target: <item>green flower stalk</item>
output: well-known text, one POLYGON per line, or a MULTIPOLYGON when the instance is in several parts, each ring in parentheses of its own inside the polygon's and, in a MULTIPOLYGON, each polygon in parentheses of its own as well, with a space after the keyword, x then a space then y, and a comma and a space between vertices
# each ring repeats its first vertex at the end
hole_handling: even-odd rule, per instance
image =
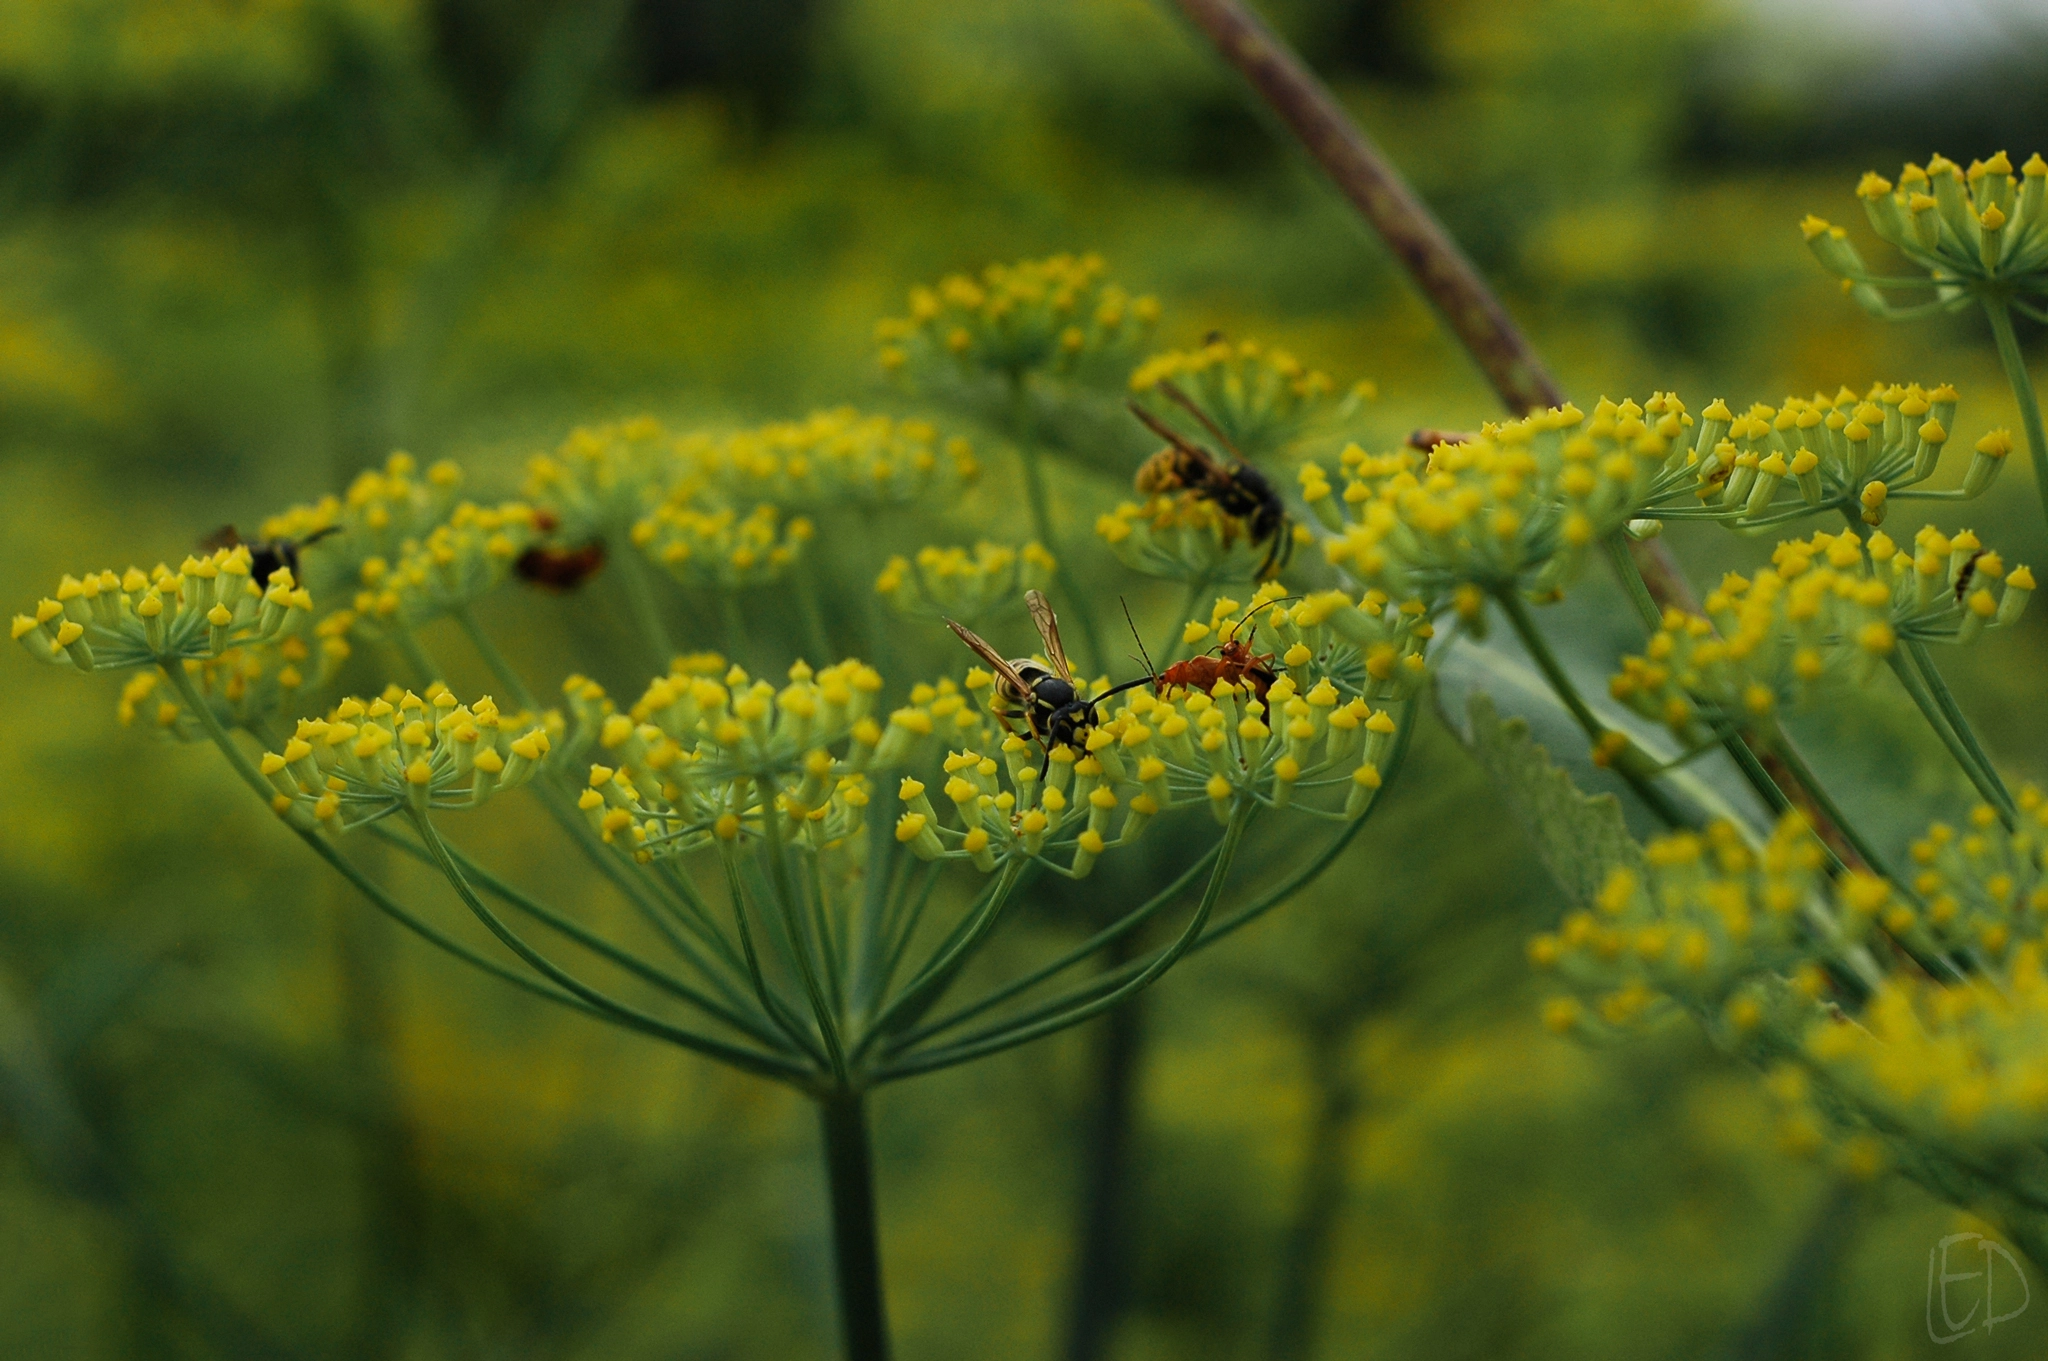
POLYGON ((926 546, 911 557, 892 556, 876 579, 875 588, 899 615, 927 619, 950 618, 970 623, 996 609, 1011 609, 1025 590, 1045 588, 1057 568, 1054 558, 1035 541, 1018 548, 982 541, 971 550, 955 546, 926 546))
POLYGON ((1278 455, 1306 436, 1348 419, 1378 393, 1375 384, 1362 380, 1343 392, 1328 374, 1308 367, 1289 352, 1248 341, 1213 339, 1198 349, 1166 352, 1149 357, 1132 373, 1129 389, 1163 419, 1175 420, 1183 413, 1161 395, 1161 384, 1173 383, 1210 417, 1237 455, 1253 462, 1278 455))

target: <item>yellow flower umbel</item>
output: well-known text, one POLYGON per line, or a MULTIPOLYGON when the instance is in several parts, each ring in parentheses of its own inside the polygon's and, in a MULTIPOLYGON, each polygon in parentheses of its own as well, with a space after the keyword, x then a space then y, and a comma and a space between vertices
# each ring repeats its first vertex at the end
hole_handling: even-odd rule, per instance
MULTIPOLYGON (((1258 579, 1269 558, 1270 542, 1252 543, 1246 520, 1227 514, 1213 501, 1186 490, 1154 493, 1144 504, 1127 501, 1097 518, 1095 530, 1121 562, 1140 574, 1162 579, 1220 584, 1249 583, 1258 579)), ((1313 534, 1302 526, 1284 525, 1276 532, 1294 535, 1297 543, 1313 542, 1313 534)))
POLYGON ((2036 153, 2017 172, 2003 151, 1984 161, 1975 161, 1966 169, 1938 154, 1925 165, 1905 164, 1896 184, 1873 171, 1865 174, 1855 190, 1876 233, 1925 273, 1925 280, 1874 276, 1843 229, 1810 215, 1800 227, 1814 254, 1869 311, 1892 316, 1881 290, 1893 287, 1939 287, 1945 290, 1931 306, 1951 310, 1968 304, 1973 293, 1995 283, 2039 294, 2048 275, 2048 162, 2036 153))
POLYGON ((1697 425, 1674 446, 1667 464, 1643 501, 1639 514, 1658 520, 1715 520, 1740 530, 1757 530, 1822 511, 1848 512, 1875 526, 1883 521, 1889 502, 1908 496, 1923 499, 1969 499, 1987 490, 2001 469, 2012 440, 2003 429, 1978 439, 1960 490, 1939 492, 1907 491, 1934 475, 1954 431, 1958 397, 1954 388, 1879 383, 1860 398, 1848 388, 1807 399, 1788 396, 1776 407, 1758 402, 1740 416, 1718 399, 1702 412, 1697 425))
POLYGON ((677 441, 649 416, 574 430, 553 453, 530 458, 523 494, 530 503, 556 517, 560 538, 571 545, 598 539, 616 542, 660 500, 662 490, 675 476, 677 441))
POLYGON ((1643 656, 1626 658, 1610 689, 1616 698, 1671 729, 1688 745, 1705 741, 1725 722, 1770 731, 1767 721, 1783 704, 1803 702, 1817 687, 1846 677, 1861 684, 1903 641, 1969 643, 1986 630, 2015 622, 2035 586, 2025 566, 2008 569, 1966 529, 1952 538, 1928 525, 1907 553, 1880 531, 1865 542, 1852 533, 1821 533, 1778 545, 1770 567, 1749 578, 1730 573, 1704 603, 1706 618, 1669 610, 1643 656))
POLYGON ((1603 401, 1590 419, 1570 405, 1511 422, 1487 425, 1469 442, 1439 444, 1425 457, 1409 449, 1374 457, 1353 444, 1340 457, 1346 484, 1340 497, 1333 494, 1327 471, 1312 462, 1302 468, 1303 498, 1331 535, 1324 547, 1330 562, 1360 582, 1397 599, 1422 599, 1433 611, 1466 584, 1490 593, 1514 589, 1543 595, 1570 581, 1590 547, 1635 517, 1689 427, 1682 409, 1660 399, 1661 412, 1603 401))
POLYGON ((323 719, 302 720, 281 752, 265 752, 258 768, 277 790, 273 809, 303 826, 322 825, 345 830, 406 810, 470 808, 531 778, 551 748, 550 734, 544 721, 503 719, 489 696, 467 706, 438 684, 424 697, 394 688, 375 700, 344 699, 323 719))
POLYGON ((1256 460, 1283 452, 1290 444, 1324 426, 1347 419, 1377 392, 1372 382, 1358 382, 1342 392, 1328 374, 1306 366, 1289 352, 1248 341, 1232 343, 1218 338, 1194 350, 1168 352, 1148 357, 1132 374, 1129 388, 1157 414, 1178 425, 1185 417, 1181 409, 1160 392, 1162 382, 1171 382, 1203 409, 1242 458, 1256 460))
POLYGON ((956 546, 925 546, 911 558, 892 556, 876 579, 875 588, 900 615, 923 618, 949 618, 968 623, 997 607, 1011 608, 1022 591, 1046 586, 1054 572, 1055 560, 1035 541, 1019 548, 982 541, 971 550, 956 546))
POLYGON ((908 316, 883 320, 876 327, 880 363, 891 372, 950 374, 980 372, 1017 376, 1036 371, 1065 371, 1092 356, 1127 349, 1140 341, 1158 320, 1158 303, 1150 297, 1131 298, 1122 287, 1104 281, 1105 264, 1098 255, 1065 255, 986 267, 979 278, 953 274, 934 286, 911 289, 908 316))
MULTIPOLYGON (((227 727, 262 733, 304 689, 324 687, 351 652, 346 636, 351 618, 347 611, 328 615, 316 625, 311 643, 300 633, 288 633, 273 641, 233 647, 216 658, 183 663, 202 701, 215 708, 227 727)), ((159 670, 138 670, 122 689, 116 714, 124 726, 141 721, 164 735, 186 741, 207 740, 210 736, 201 720, 183 707, 159 670)))
POLYGON ((775 834, 819 848, 838 845, 862 826, 869 797, 868 772, 900 760, 902 744, 872 716, 882 679, 870 666, 851 660, 815 671, 799 661, 781 689, 732 667, 720 680, 685 659, 670 674, 654 681, 627 714, 616 713, 595 683, 573 676, 565 687, 578 725, 571 751, 595 757, 580 804, 604 840, 642 861, 769 834, 763 819, 776 817, 775 834))
POLYGON ((362 621, 374 623, 398 618, 406 627, 416 627, 446 614, 460 611, 501 585, 519 556, 539 539, 534 509, 517 501, 490 508, 464 502, 455 507, 448 520, 430 530, 423 540, 403 543, 395 564, 374 556, 360 567, 362 588, 355 598, 355 611, 362 621))
POLYGON ((421 475, 411 454, 393 453, 382 470, 368 470, 358 475, 341 497, 330 495, 313 504, 295 506, 262 522, 263 538, 300 540, 333 528, 340 530, 307 549, 301 559, 310 585, 319 587, 322 595, 355 584, 363 564, 371 559, 394 560, 408 543, 418 541, 449 515, 463 480, 460 466, 448 461, 436 462, 421 475))
POLYGON ((1644 847, 1642 868, 1615 867, 1590 908, 1567 915, 1557 932, 1534 937, 1528 951, 1532 964, 1556 974, 1586 1004, 1556 1008, 1557 1028, 1620 1029, 1676 1004, 1699 1017, 1726 1038, 1741 1042, 1765 1022, 1795 1034, 1815 1007, 1815 999, 1774 981, 1797 975, 1815 958, 1833 958, 1853 948, 1890 895, 1881 881, 1860 875, 1834 886, 1835 902, 1829 903, 1825 851, 1797 815, 1787 816, 1762 848, 1753 848, 1729 822, 1653 840, 1644 847))
POLYGON ((745 504, 765 501, 786 509, 835 505, 878 506, 949 500, 978 477, 980 468, 966 439, 943 439, 929 422, 860 414, 851 408, 836 408, 796 421, 778 422, 720 437, 699 436, 681 443, 678 484, 689 494, 704 489, 727 501, 745 504))
POLYGON ((176 665, 214 661, 232 649, 273 642, 311 616, 312 596, 294 583, 290 569, 279 567, 261 587, 251 578, 251 554, 244 545, 186 558, 175 573, 162 563, 149 573, 133 566, 121 574, 110 570, 63 577, 54 596, 39 601, 33 613, 13 616, 12 637, 40 660, 85 671, 122 669, 149 664, 176 665))
POLYGON ((729 507, 707 507, 690 500, 670 499, 632 527, 632 542, 684 585, 707 589, 730 589, 765 584, 776 580, 793 563, 814 531, 810 519, 798 516, 783 522, 775 506, 763 503, 744 516, 729 507))
POLYGON ((2016 832, 2005 833, 1992 806, 1981 804, 1971 811, 1970 825, 1961 831, 1942 823, 1932 824, 1926 836, 1912 843, 1913 887, 1925 907, 1914 924, 1929 945, 1953 956, 1979 961, 2002 961, 2020 941, 2040 942, 2048 927, 2048 809, 2038 788, 2024 786, 2016 799, 2021 813, 2016 832))

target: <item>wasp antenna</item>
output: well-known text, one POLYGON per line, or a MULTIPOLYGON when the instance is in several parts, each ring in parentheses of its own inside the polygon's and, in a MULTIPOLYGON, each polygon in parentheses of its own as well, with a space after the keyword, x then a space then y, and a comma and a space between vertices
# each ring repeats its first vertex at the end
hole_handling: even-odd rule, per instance
POLYGON ((1128 410, 1143 424, 1156 435, 1166 441, 1180 451, 1200 457, 1207 457, 1201 449, 1136 402, 1127 398, 1126 405, 1128 410))
POLYGON ((1215 422, 1188 395, 1169 379, 1160 379, 1158 386, 1169 399, 1185 410, 1234 457, 1243 462, 1243 456, 1215 422))
POLYGON ((1129 627, 1139 648, 1148 679, 1157 674, 1151 662, 1140 633, 1137 629, 1128 607, 1127 601, 1120 595, 1119 600, 1129 627))

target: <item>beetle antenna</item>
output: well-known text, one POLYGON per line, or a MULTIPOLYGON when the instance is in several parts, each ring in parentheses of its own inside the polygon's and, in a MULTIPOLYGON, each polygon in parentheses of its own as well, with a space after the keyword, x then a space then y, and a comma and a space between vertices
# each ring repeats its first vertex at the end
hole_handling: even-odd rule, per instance
POLYGON ((1120 596, 1119 600, 1126 617, 1127 623, 1139 648, 1143 664, 1146 670, 1148 679, 1154 678, 1157 674, 1151 662, 1140 633, 1137 629, 1128 607, 1127 600, 1120 596))
POLYGON ((1256 606, 1244 616, 1233 624, 1227 634, 1226 641, 1234 640, 1237 631, 1251 622, 1259 611, 1276 605, 1299 599, 1301 597, 1285 596, 1268 601, 1256 606))
POLYGON ((1169 379, 1160 379, 1158 386, 1167 397, 1185 410, 1240 463, 1244 462, 1243 456, 1217 424, 1188 395, 1169 379))

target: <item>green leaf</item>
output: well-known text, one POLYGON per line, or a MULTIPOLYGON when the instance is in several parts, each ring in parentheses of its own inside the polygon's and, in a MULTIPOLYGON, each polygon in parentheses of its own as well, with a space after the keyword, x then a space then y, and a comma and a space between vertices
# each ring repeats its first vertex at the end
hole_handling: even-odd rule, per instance
POLYGON ((1642 850, 1628 833, 1619 801, 1611 794, 1588 796, 1580 791, 1567 773, 1552 762, 1547 751, 1531 739, 1527 722, 1519 718, 1502 720, 1488 695, 1477 691, 1468 698, 1470 749, 1516 818, 1551 875, 1576 905, 1589 905, 1614 868, 1643 869, 1642 850))

